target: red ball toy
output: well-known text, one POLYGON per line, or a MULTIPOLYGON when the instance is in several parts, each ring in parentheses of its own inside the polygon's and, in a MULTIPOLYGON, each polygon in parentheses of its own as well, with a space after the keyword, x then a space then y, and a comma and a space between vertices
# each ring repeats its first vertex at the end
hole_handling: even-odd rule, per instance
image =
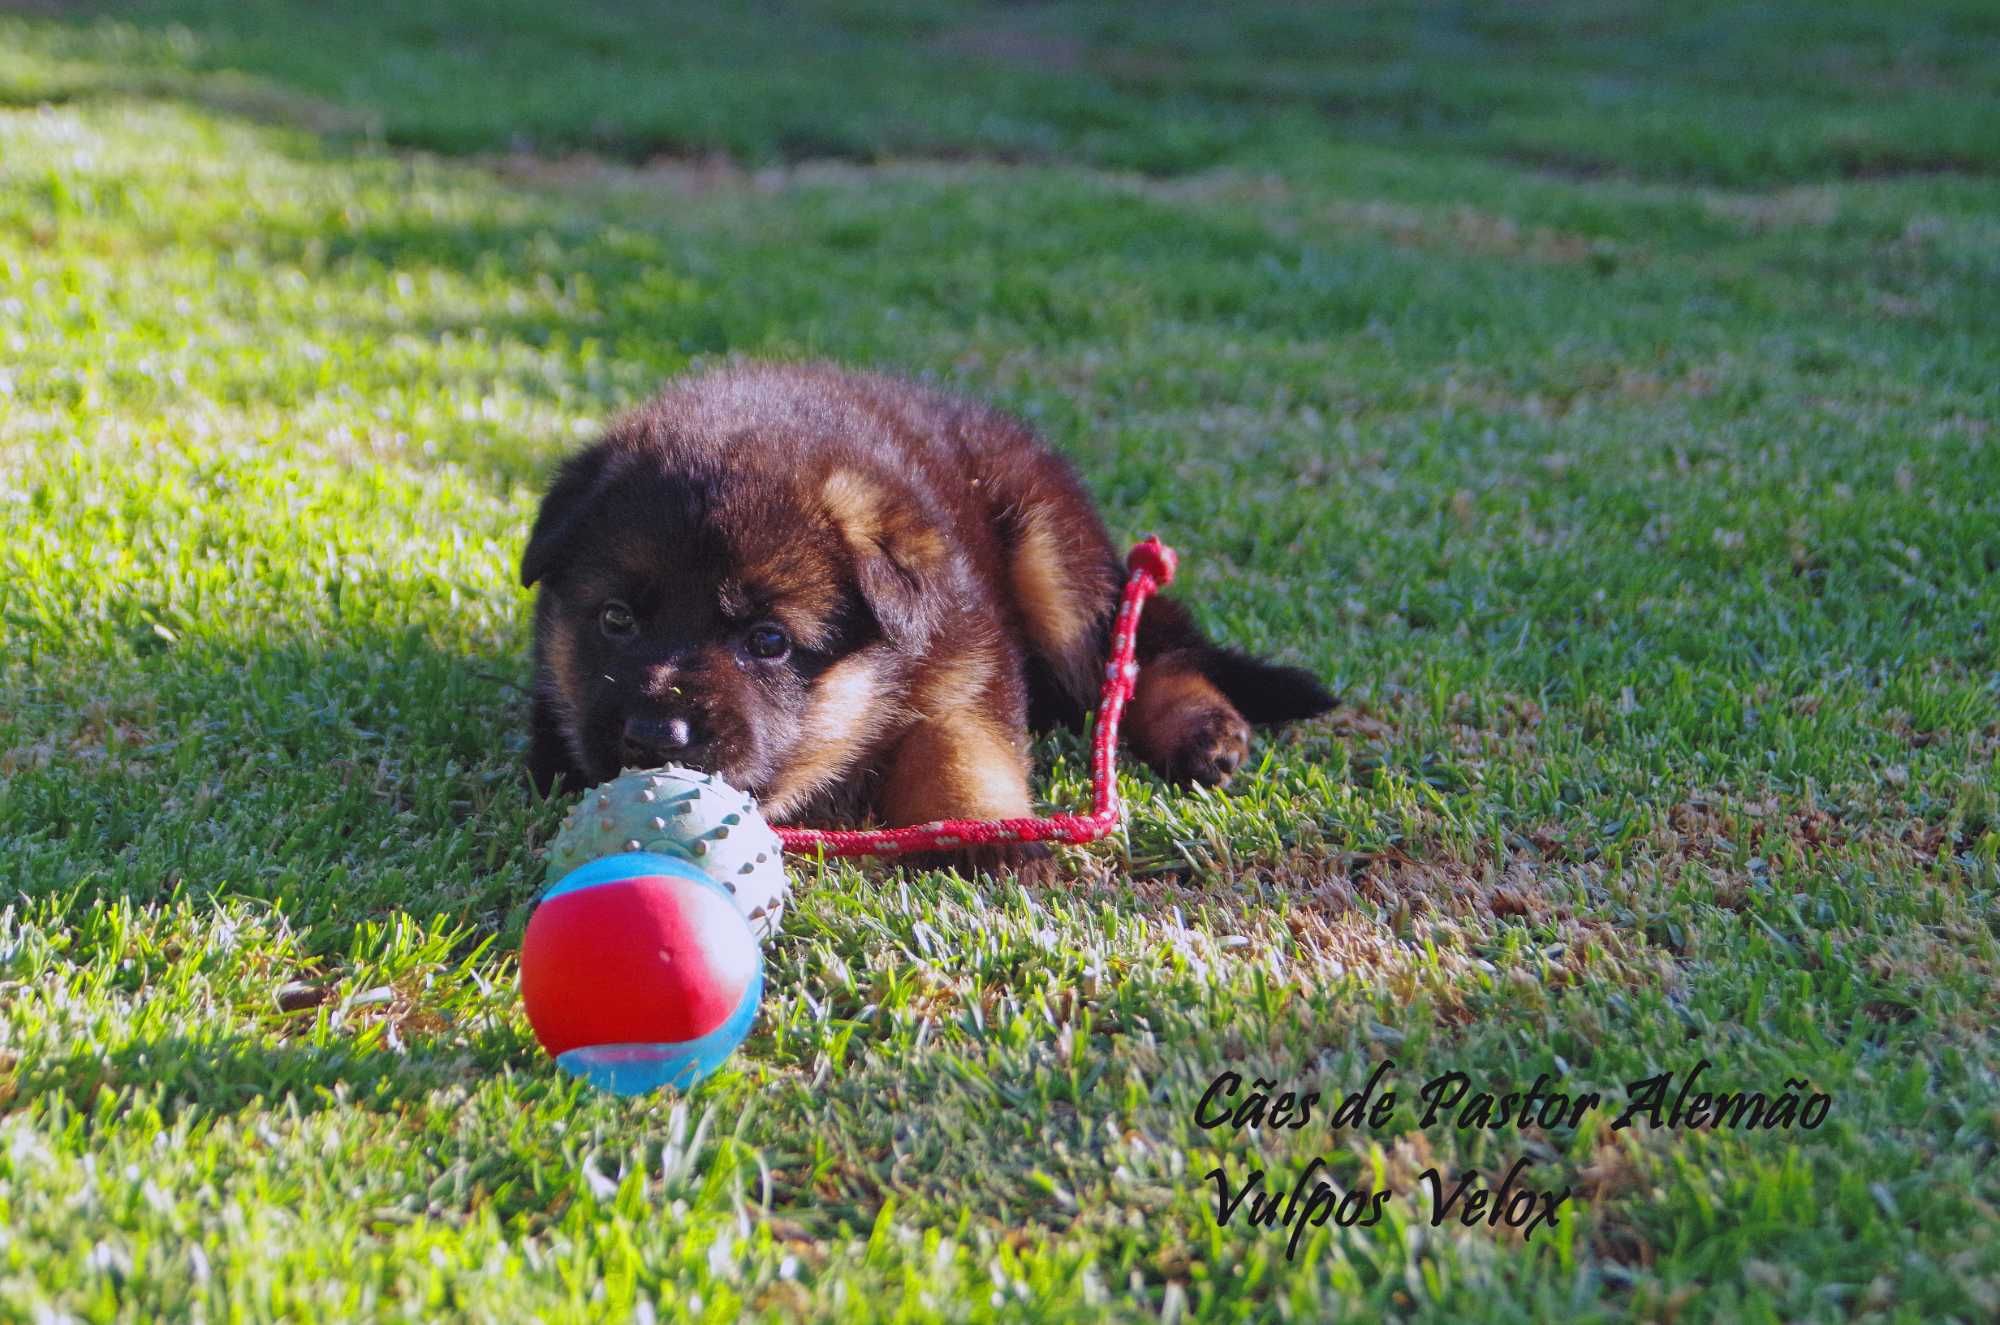
POLYGON ((537 1039, 562 1067, 618 1094, 637 1094, 668 1084, 685 1090, 713 1071, 746 1036, 755 1016, 763 985, 761 950, 749 925, 724 888, 687 861, 655 853, 633 852, 599 858, 570 872, 549 889, 529 919, 519 959, 523 1002, 537 1039))

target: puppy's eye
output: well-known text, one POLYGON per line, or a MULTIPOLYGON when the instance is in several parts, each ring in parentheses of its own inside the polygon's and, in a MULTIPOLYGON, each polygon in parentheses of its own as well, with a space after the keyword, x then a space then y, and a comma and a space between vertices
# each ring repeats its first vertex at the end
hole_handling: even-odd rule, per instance
POLYGON ((744 649, 753 657, 768 660, 780 658, 790 651, 791 642, 781 627, 769 622, 761 622, 749 627, 744 636, 744 649))
POLYGON ((599 615, 600 630, 608 637, 617 639, 627 638, 636 632, 636 620, 630 608, 621 601, 613 600, 604 604, 599 615))

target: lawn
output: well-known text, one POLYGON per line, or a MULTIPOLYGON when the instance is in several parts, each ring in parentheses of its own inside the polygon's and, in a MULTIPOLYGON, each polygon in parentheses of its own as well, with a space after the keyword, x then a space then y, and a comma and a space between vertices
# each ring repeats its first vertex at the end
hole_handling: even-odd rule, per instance
MULTIPOLYGON (((0 1319, 41 1320, 1324 1319, 1984 1322, 2000 1314, 2000 132, 2000 14, 1989 4, 961 4, 158 3, 0 6, 0 1319), (514 573, 540 484, 557 457, 676 370, 725 355, 823 356, 922 375, 1019 409, 1079 463, 1121 539, 1157 529, 1183 553, 1182 591, 1217 632, 1329 677, 1337 712, 1266 743, 1226 794, 1183 794, 1128 770, 1128 831, 1068 855, 1053 887, 802 863, 755 1032, 727 1070, 685 1098, 593 1096, 540 1055, 517 1003, 514 955, 562 803, 537 803, 523 780, 528 599, 514 573), (1708 1062, 1701 1089, 1827 1097, 1820 1125, 1753 1128, 1620 1119, 1638 1081, 1708 1062), (1496 1093, 1548 1079, 1606 1105, 1544 1126, 1426 1120, 1422 1085, 1453 1071, 1496 1093), (1341 1191, 1388 1193, 1371 1222, 1264 1228, 1225 1201, 1260 1171, 1282 1193, 1318 1159, 1341 1191), (1535 1231, 1433 1218, 1424 1171, 1494 1183, 1525 1158, 1524 1183, 1572 1195, 1535 1231), (1303 1127, 1216 1122, 1203 1096, 1222 1072, 1322 1097, 1303 1127), (1394 1099, 1365 1121, 1332 1116, 1381 1063, 1394 1099)), ((1084 799, 1083 744, 1058 736, 1037 749, 1045 805, 1084 799)))

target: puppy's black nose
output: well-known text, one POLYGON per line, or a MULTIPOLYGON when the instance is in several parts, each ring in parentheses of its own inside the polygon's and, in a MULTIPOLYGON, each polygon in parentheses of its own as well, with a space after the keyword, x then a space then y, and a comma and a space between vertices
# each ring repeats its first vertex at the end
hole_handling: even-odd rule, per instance
POLYGON ((626 721, 623 730, 623 743, 626 757, 644 766, 666 763, 697 745, 695 732, 685 718, 633 718, 626 721))

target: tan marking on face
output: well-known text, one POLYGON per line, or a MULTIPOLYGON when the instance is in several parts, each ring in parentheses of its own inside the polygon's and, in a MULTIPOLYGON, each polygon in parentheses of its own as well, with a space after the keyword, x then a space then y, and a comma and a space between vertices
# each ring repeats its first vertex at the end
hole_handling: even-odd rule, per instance
POLYGON ((793 640, 808 648, 821 649, 831 642, 833 635, 831 618, 835 599, 829 594, 803 601, 791 598, 776 598, 770 614, 793 640))
POLYGON ((1035 508, 1026 515, 1023 531, 1009 569, 1011 585, 1032 642, 1045 658, 1066 659, 1088 648, 1101 605, 1091 592, 1097 588, 1095 574, 1080 579, 1052 517, 1045 508, 1035 508))
POLYGON ((619 596, 618 587, 621 582, 597 567, 593 566, 573 572, 563 588, 560 600, 566 604, 597 603, 619 596))
POLYGON ((834 619, 840 603, 840 586, 834 568, 817 548, 794 547, 745 564, 741 576, 723 587, 723 608, 737 616, 767 615, 778 622, 793 639, 810 648, 822 648, 832 640, 834 619))
POLYGON ((625 584, 647 584, 673 574, 675 570, 668 549, 657 540, 632 529, 624 529, 610 540, 605 559, 614 582, 625 584))
POLYGON ((746 500, 723 513, 717 523, 728 536, 733 574, 721 585, 721 608, 737 620, 768 616, 778 622, 795 640, 813 649, 829 645, 841 603, 844 565, 841 551, 808 516, 811 502, 746 500))
POLYGON ((763 809, 774 819, 782 819, 853 769, 879 735, 904 714, 887 685, 884 666, 874 654, 863 652, 837 662, 816 680, 809 705, 800 723, 796 754, 787 761, 778 779, 763 797, 763 809))

